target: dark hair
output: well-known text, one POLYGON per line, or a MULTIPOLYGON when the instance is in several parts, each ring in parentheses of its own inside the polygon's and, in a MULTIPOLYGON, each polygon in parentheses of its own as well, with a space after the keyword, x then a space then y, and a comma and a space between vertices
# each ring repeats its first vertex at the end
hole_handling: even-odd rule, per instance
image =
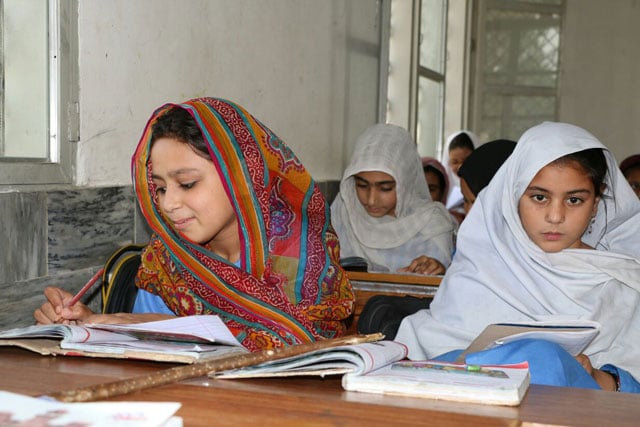
POLYGON ((564 164, 570 162, 576 162, 582 167, 593 183, 596 197, 600 197, 602 195, 604 188, 606 175, 608 170, 607 162, 602 149, 598 148, 593 148, 569 154, 558 159, 551 163, 560 164, 564 164))
POLYGON ((195 120, 187 110, 177 106, 171 107, 158 118, 152 126, 151 145, 157 140, 163 138, 173 138, 181 142, 188 144, 194 151, 197 154, 204 158, 211 159, 209 152, 201 131, 195 120))
POLYGON ((503 139, 499 139, 482 144, 469 155, 460 168, 458 172, 458 176, 464 179, 472 193, 477 196, 481 190, 485 188, 503 164, 511 154, 515 148, 516 142, 511 140, 503 139))
POLYGON ((433 166, 429 164, 423 167, 423 173, 430 172, 435 173, 435 174, 438 178, 440 187, 442 192, 444 192, 445 186, 446 186, 445 177, 440 170, 433 166))
POLYGON ((636 154, 628 157, 621 162, 620 168, 624 176, 627 177, 629 173, 637 169, 640 169, 640 154, 636 154))
POLYGON ((452 139, 449 144, 448 149, 450 151, 459 148, 465 148, 471 151, 475 148, 472 140, 467 133, 461 132, 452 139))

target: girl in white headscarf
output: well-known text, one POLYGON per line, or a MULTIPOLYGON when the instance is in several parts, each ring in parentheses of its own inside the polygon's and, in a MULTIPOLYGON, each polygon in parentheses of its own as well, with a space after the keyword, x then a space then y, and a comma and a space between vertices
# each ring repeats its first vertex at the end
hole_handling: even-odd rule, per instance
POLYGON ((456 256, 428 310, 422 310, 404 319, 395 339, 408 345, 412 359, 433 358, 451 350, 465 348, 488 324, 504 322, 591 320, 601 323, 601 331, 578 358, 586 369, 564 351, 541 342, 522 341, 467 356, 467 363, 502 363, 529 360, 533 383, 640 391, 640 294, 640 203, 617 167, 614 157, 593 135, 578 127, 560 123, 544 123, 530 129, 522 135, 514 151, 477 199, 459 231, 456 256), (599 183, 596 168, 580 160, 589 149, 600 154, 603 183, 599 183))
POLYGON ((409 133, 401 127, 389 124, 377 124, 367 129, 358 139, 350 163, 344 173, 339 193, 331 208, 332 223, 340 240, 342 258, 354 256, 364 258, 369 266, 369 271, 413 272, 427 274, 442 274, 450 263, 453 246, 454 223, 444 206, 431 200, 422 169, 422 163, 409 133))

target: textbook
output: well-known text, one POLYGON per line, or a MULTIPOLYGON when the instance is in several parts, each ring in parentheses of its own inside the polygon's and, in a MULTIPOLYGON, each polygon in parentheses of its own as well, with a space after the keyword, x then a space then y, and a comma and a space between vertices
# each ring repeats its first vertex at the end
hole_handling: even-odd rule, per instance
POLYGON ((180 402, 101 402, 79 403, 64 403, 51 400, 44 397, 37 398, 10 392, 0 391, 0 426, 55 426, 112 427, 179 427, 183 425, 182 418, 174 415, 181 406, 180 402))
POLYGON ((235 338, 219 317, 214 315, 197 315, 191 316, 177 317, 167 320, 130 324, 97 324, 67 325, 61 324, 37 325, 7 330, 0 332, 0 346, 16 346, 45 355, 56 355, 136 359, 183 363, 191 363, 219 358, 231 354, 248 352, 235 338))
POLYGON ((557 343, 574 356, 580 354, 599 332, 601 326, 598 322, 586 320, 571 320, 573 321, 553 322, 501 323, 489 325, 476 337, 462 354, 458 357, 457 362, 463 362, 466 354, 485 350, 517 340, 528 338, 542 339, 557 343))
POLYGON ((530 384, 529 368, 526 362, 514 365, 481 366, 433 361, 414 361, 402 360, 365 374, 348 373, 342 377, 342 385, 345 390, 351 391, 416 397, 495 405, 516 406, 520 404, 530 384))
POLYGON ((211 377, 227 379, 263 377, 304 376, 318 376, 335 375, 348 373, 361 374, 367 373, 389 364, 406 358, 408 351, 407 347, 400 343, 392 341, 377 341, 357 344, 334 346, 314 350, 298 355, 242 368, 210 373, 211 377))

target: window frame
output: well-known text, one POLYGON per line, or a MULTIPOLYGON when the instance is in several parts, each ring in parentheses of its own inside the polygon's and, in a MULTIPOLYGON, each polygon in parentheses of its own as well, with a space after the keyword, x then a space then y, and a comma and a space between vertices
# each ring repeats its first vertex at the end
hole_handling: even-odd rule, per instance
POLYGON ((49 66, 49 107, 49 142, 47 159, 11 158, 0 158, 0 189, 9 189, 31 185, 68 184, 73 182, 76 147, 76 143, 79 139, 78 66, 78 0, 48 0, 49 30, 48 62, 49 66))
POLYGON ((510 136, 505 128, 512 122, 512 116, 501 114, 501 121, 502 130, 499 135, 483 135, 481 131, 484 113, 483 104, 487 93, 516 96, 538 96, 555 98, 555 108, 553 120, 557 120, 559 113, 559 97, 561 73, 561 64, 558 65, 556 87, 551 87, 528 85, 490 85, 485 82, 481 70, 485 55, 484 45, 481 41, 485 39, 486 25, 486 15, 489 7, 515 11, 527 12, 556 13, 560 14, 560 23, 559 27, 560 37, 558 49, 560 53, 562 49, 562 34, 565 17, 566 1, 561 1, 560 5, 542 4, 535 2, 528 3, 524 0, 520 2, 511 2, 503 0, 483 0, 474 3, 473 18, 473 48, 471 54, 472 74, 470 91, 470 105, 469 122, 471 126, 482 139, 489 140, 499 138, 518 138, 514 136, 510 136))
POLYGON ((422 10, 424 3, 420 0, 417 12, 418 16, 416 38, 416 74, 412 89, 412 93, 416 99, 412 100, 413 110, 411 124, 418 148, 422 155, 427 155, 439 158, 443 142, 445 122, 445 109, 447 94, 446 88, 447 68, 447 61, 446 57, 447 53, 448 29, 449 24, 448 19, 449 0, 442 0, 443 6, 441 20, 442 20, 441 37, 439 41, 442 56, 440 59, 442 71, 431 69, 424 65, 422 59, 419 46, 422 27, 422 10), (424 79, 436 84, 440 87, 439 105, 439 113, 435 120, 437 126, 435 139, 433 147, 426 147, 432 152, 423 152, 425 147, 423 147, 418 139, 418 129, 420 110, 420 106, 418 100, 420 88, 420 79, 424 79))
MULTIPOLYGON (((439 156, 443 145, 443 136, 447 127, 447 94, 449 83, 448 69, 449 29, 449 16, 450 0, 444 0, 442 36, 442 72, 430 69, 424 66, 420 59, 419 39, 421 34, 420 28, 422 0, 390 0, 391 4, 389 31, 388 38, 389 42, 387 48, 389 52, 386 60, 389 72, 381 77, 387 80, 385 109, 383 120, 406 128, 414 138, 421 155, 432 155, 439 156), (436 140, 433 147, 421 145, 417 140, 419 107, 418 103, 420 78, 434 82, 441 85, 441 95, 439 101, 440 112, 436 119, 438 128, 436 140)), ((456 107, 465 108, 459 102, 455 102, 456 107)), ((456 112, 452 116, 458 117, 460 113, 456 112)))

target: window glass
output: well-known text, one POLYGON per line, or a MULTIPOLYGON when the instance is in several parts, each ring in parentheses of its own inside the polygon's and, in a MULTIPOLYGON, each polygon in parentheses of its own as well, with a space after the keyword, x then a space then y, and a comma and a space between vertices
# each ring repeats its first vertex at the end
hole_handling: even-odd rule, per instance
POLYGON ((446 1, 440 0, 421 0, 421 7, 420 31, 419 46, 419 55, 420 65, 441 74, 444 74, 444 34, 446 23, 446 1))
POLYGON ((2 103, 3 108, 1 156, 12 158, 29 158, 44 159, 48 157, 48 125, 49 115, 48 100, 48 21, 47 2, 40 0, 3 0, 2 27, 3 80, 2 103))
POLYGON ((444 83, 421 77, 419 78, 418 101, 417 134, 417 141, 421 156, 428 156, 435 157, 438 144, 442 139, 442 107, 444 100, 444 83))
POLYGON ((559 55, 563 6, 562 0, 541 0, 529 1, 523 0, 507 2, 489 0, 477 3, 477 56, 475 60, 475 86, 473 91, 472 126, 482 141, 505 138, 517 140, 524 130, 543 121, 555 121, 557 113, 557 89, 559 74, 559 55))
POLYGON ((77 0, 0 0, 0 75, 3 89, 0 93, 0 188, 9 188, 22 185, 71 183, 75 156, 75 143, 78 139, 78 100, 77 21, 78 7, 77 0))
POLYGON ((443 127, 445 64, 447 0, 421 0, 420 11, 420 23, 417 78, 417 91, 415 115, 415 131, 418 150, 421 156, 436 156, 442 140, 443 127))

